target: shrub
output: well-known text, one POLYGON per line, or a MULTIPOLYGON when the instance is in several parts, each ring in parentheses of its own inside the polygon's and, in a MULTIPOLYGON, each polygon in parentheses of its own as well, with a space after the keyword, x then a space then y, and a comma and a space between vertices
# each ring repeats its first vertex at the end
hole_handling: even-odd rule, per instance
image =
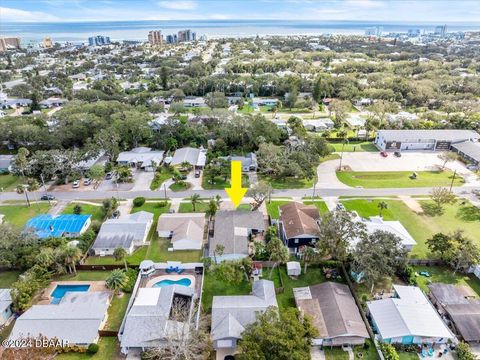
POLYGON ((381 343, 380 344, 380 348, 384 356, 385 360, 400 360, 400 358, 396 350, 391 344, 381 343))
POLYGON ((126 293, 130 293, 132 292, 135 285, 138 274, 137 270, 130 268, 124 272, 127 274, 127 279, 123 287, 122 286, 122 291, 126 293))
POLYGON ((73 209, 73 214, 79 215, 81 214, 83 210, 81 205, 77 204, 76 204, 73 209))
POLYGON ((145 198, 143 197, 136 197, 135 199, 134 197, 133 203, 134 207, 140 207, 145 204, 145 198))
POLYGON ((475 360, 476 356, 472 353, 470 346, 466 343, 464 342, 460 342, 456 347, 456 351, 457 359, 460 360, 475 360))
POLYGON ((99 348, 98 344, 92 343, 90 344, 89 345, 87 349, 87 353, 90 354, 96 354, 98 352, 99 348))

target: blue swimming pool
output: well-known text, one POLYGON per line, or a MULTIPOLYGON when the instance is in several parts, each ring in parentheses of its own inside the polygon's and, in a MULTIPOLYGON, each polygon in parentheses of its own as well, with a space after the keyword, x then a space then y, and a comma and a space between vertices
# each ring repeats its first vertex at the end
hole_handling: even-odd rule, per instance
POLYGON ((187 278, 181 278, 181 279, 174 281, 176 280, 172 280, 168 279, 162 280, 154 284, 152 287, 164 287, 170 285, 180 285, 185 286, 187 287, 191 285, 191 280, 187 278))
POLYGON ((52 299, 51 304, 58 304, 66 293, 69 292, 85 292, 89 290, 90 285, 57 285, 53 292, 51 294, 52 299))

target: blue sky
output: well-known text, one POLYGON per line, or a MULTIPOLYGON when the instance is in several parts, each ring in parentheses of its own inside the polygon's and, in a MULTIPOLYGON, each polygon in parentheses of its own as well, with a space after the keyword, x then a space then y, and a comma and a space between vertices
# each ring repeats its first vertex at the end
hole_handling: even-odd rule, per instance
POLYGON ((162 0, 0 0, 0 21, 41 22, 89 21, 142 20, 199 20, 258 19, 293 20, 351 20, 366 21, 370 20, 400 22, 480 22, 480 0, 419 0, 415 1, 407 0, 250 0, 237 1, 223 0, 178 0, 174 1, 162 0))

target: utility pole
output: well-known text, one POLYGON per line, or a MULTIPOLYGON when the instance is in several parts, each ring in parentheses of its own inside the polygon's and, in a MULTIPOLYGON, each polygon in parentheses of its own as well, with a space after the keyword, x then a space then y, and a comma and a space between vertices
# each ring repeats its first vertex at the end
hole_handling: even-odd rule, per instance
POLYGON ((340 172, 342 169, 342 165, 344 150, 345 145, 348 141, 348 139, 344 139, 342 146, 340 161, 339 170, 340 172))
POLYGON ((167 200, 167 194, 166 189, 166 185, 164 182, 163 186, 164 190, 164 199, 166 203, 167 200))
POLYGON ((456 169, 454 172, 450 186, 450 192, 452 192, 453 185, 455 180, 456 174, 456 169))
POLYGON ((44 190, 46 197, 47 195, 47 199, 48 201, 50 207, 51 205, 51 203, 49 195, 48 197, 46 186, 44 180, 43 174, 40 174, 40 176, 44 190))

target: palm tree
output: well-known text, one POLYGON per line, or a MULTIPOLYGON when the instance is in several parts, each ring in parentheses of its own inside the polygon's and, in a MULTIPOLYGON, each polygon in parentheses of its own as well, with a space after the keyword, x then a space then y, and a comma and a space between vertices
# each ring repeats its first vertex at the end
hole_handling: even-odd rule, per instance
POLYGON ((386 202, 382 201, 380 201, 377 206, 379 209, 379 216, 382 217, 383 210, 389 209, 388 208, 388 204, 386 202))
POLYGON ((211 217, 215 215, 218 209, 217 203, 216 203, 214 199, 212 199, 209 201, 208 208, 207 212, 210 217, 211 217))
POLYGON ((123 261, 125 266, 125 270, 128 270, 126 258, 127 254, 127 251, 122 247, 118 247, 114 249, 113 255, 115 260, 118 261, 123 261))
POLYGON ((48 247, 43 247, 40 251, 35 257, 35 263, 47 269, 51 267, 53 264, 55 259, 54 258, 54 253, 52 248, 48 247))
POLYGON ((80 259, 82 254, 80 250, 80 249, 75 246, 67 246, 65 250, 65 262, 69 267, 73 268, 74 273, 76 274, 76 262, 80 259))
POLYGON ((288 249, 278 237, 274 237, 267 243, 267 251, 269 254, 269 260, 275 262, 271 269, 269 276, 271 278, 274 270, 279 263, 286 263, 289 259, 289 253, 288 249))
POLYGON ((221 202, 222 204, 222 199, 220 195, 217 194, 215 197, 215 201, 218 209, 219 207, 220 209, 221 202))
POLYGON ((26 199, 26 203, 29 208, 31 206, 30 201, 28 195, 28 185, 22 184, 21 184, 16 187, 16 192, 19 194, 24 194, 26 199))
POLYGON ((315 258, 317 254, 313 247, 309 247, 311 246, 306 246, 303 251, 304 270, 305 275, 307 271, 307 267, 308 263, 311 263, 315 258))
POLYGON ((193 212, 196 212, 196 206, 200 199, 200 195, 196 193, 195 193, 191 195, 190 199, 191 205, 192 203, 193 212))
POLYGON ((216 255, 221 256, 223 255, 225 249, 224 245, 220 244, 217 244, 214 250, 214 255, 215 263, 217 263, 217 260, 216 255))
POLYGON ((113 292, 117 295, 122 287, 124 287, 127 281, 127 276, 123 269, 116 269, 115 270, 114 269, 106 280, 106 286, 110 289, 115 291, 113 292))

